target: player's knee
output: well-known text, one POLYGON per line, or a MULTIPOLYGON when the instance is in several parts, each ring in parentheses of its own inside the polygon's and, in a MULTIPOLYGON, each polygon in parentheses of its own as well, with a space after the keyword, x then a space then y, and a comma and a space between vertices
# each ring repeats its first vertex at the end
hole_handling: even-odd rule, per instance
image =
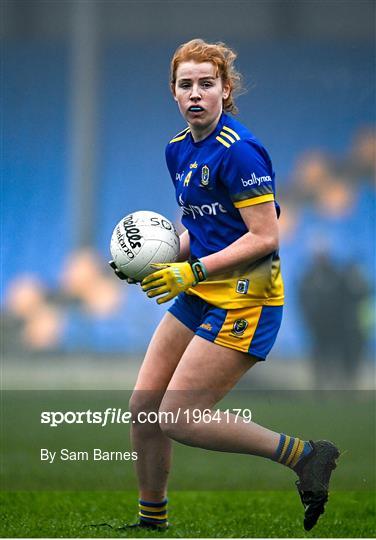
POLYGON ((162 403, 158 412, 159 424, 160 428, 166 436, 179 442, 183 442, 184 443, 189 442, 191 435, 192 427, 187 420, 187 416, 178 404, 170 404, 166 405, 162 403))
POLYGON ((129 403, 129 410, 132 415, 132 421, 134 426, 145 426, 150 424, 146 421, 148 417, 152 413, 157 414, 158 408, 161 400, 161 396, 155 392, 151 391, 143 390, 135 390, 132 394, 129 403))

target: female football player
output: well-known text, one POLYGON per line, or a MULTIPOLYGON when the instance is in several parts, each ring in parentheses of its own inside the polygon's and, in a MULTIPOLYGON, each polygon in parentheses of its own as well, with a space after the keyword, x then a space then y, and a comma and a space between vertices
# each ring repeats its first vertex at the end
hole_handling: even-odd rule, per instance
MULTIPOLYGON (((278 218, 280 210, 275 198, 275 177, 270 158, 264 147, 249 130, 227 113, 236 113, 234 93, 239 87, 240 76, 234 68, 235 53, 223 43, 210 44, 195 38, 176 49, 171 64, 171 92, 188 126, 170 140, 166 149, 166 161, 176 192, 176 199, 182 210, 182 222, 186 229, 182 235, 179 262, 154 266, 157 270, 142 281, 142 290, 160 304, 175 298, 155 332, 140 370, 130 405, 135 422, 132 426, 133 448, 138 452, 137 471, 139 486, 139 520, 136 527, 167 528, 167 485, 171 455, 171 440, 206 449, 263 456, 292 468, 298 475, 297 485, 305 510, 304 526, 309 531, 324 511, 330 476, 340 452, 332 443, 325 441, 313 442, 278 433, 244 419, 215 411, 214 407, 255 363, 265 360, 275 341, 281 322, 284 297, 278 250, 278 218), (161 413, 159 424, 138 422, 138 414, 152 411, 161 413), (197 422, 197 409, 207 415, 197 422), (208 420, 208 410, 213 412, 213 421, 208 420), (192 422, 192 410, 196 413, 196 421, 192 422)), ((126 278, 114 267, 118 277, 126 278)))

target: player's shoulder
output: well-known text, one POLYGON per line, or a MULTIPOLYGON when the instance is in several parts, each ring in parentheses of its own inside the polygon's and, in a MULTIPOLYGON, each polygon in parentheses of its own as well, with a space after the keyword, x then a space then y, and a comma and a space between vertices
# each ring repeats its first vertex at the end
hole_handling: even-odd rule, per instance
POLYGON ((165 154, 167 162, 168 163, 174 162, 178 155, 180 155, 182 151, 184 152, 186 147, 185 142, 189 140, 190 128, 186 127, 185 129, 179 132, 172 137, 166 146, 165 150, 165 154))
POLYGON ((167 145, 167 147, 171 145, 176 145, 174 144, 179 143, 182 141, 186 139, 190 132, 190 129, 191 128, 187 127, 186 128, 174 135, 170 140, 167 145))
POLYGON ((221 129, 216 138, 217 141, 228 149, 238 150, 249 147, 262 147, 261 143, 246 126, 236 119, 226 114, 223 114, 221 129))
POLYGON ((262 143, 249 129, 236 119, 228 115, 223 115, 223 119, 224 121, 220 132, 216 138, 219 143, 226 147, 227 151, 226 154, 230 157, 247 157, 255 156, 264 158, 266 161, 270 161, 269 155, 266 149, 262 143))

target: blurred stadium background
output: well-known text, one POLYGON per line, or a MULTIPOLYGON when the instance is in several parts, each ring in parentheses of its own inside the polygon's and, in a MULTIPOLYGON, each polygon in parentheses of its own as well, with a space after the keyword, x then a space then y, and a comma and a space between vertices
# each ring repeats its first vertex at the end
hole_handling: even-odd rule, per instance
POLYGON ((153 329, 166 310, 147 300, 136 287, 117 282, 108 268, 110 232, 119 219, 133 210, 152 209, 180 222, 172 187, 164 160, 164 145, 184 125, 168 91, 169 60, 178 44, 194 37, 226 42, 239 52, 238 64, 248 91, 238 99, 241 120, 262 140, 273 158, 281 207, 281 252, 286 291, 286 307, 282 329, 270 360, 250 374, 245 384, 287 388, 374 388, 375 349, 375 49, 374 34, 375 4, 372 0, 304 1, 120 1, 1 0, 2 90, 2 279, 2 339, 3 383, 6 388, 130 388, 153 329))

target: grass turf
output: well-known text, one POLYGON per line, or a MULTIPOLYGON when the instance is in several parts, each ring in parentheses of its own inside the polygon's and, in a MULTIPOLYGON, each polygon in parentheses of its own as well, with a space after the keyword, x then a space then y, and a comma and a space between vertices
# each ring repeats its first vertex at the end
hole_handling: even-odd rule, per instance
POLYGON ((190 492, 174 492, 170 494, 170 516, 171 526, 168 531, 155 533, 143 530, 120 531, 106 527, 94 528, 89 525, 106 522, 115 527, 134 522, 136 517, 136 500, 134 492, 8 492, 1 495, 2 516, 1 537, 107 537, 111 538, 124 537, 311 537, 374 537, 375 509, 375 500, 373 492, 341 491, 332 493, 325 513, 311 532, 305 532, 302 525, 303 511, 297 492, 288 491, 230 492, 190 492))

